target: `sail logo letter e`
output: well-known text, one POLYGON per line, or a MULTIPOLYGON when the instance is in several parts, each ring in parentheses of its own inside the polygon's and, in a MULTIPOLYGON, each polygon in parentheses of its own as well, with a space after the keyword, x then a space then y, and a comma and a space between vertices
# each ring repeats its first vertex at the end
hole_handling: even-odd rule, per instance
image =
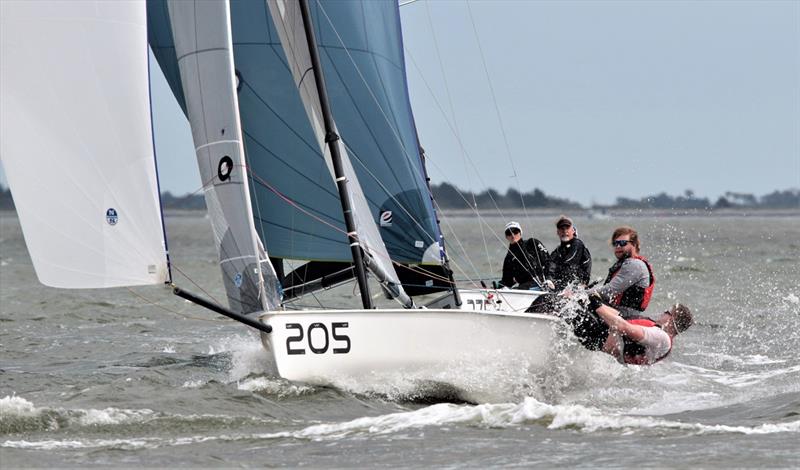
POLYGON ((380 214, 380 226, 383 227, 391 227, 392 225, 392 211, 388 210, 384 211, 380 214))
POLYGON ((108 224, 113 226, 117 224, 118 220, 118 215, 117 211, 113 208, 109 208, 106 212, 106 220, 108 224))

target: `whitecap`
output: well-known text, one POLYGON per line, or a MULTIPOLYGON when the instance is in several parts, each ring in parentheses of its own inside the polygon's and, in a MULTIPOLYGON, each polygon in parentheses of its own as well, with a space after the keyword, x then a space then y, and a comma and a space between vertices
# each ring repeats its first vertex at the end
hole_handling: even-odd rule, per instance
POLYGON ((33 403, 21 397, 14 395, 0 398, 0 419, 12 416, 22 416, 20 417, 34 416, 38 414, 38 410, 34 407, 33 403))
POLYGON ((374 417, 365 417, 341 423, 317 424, 300 430, 266 434, 259 436, 263 438, 288 438, 318 440, 339 439, 355 435, 383 435, 430 426, 445 426, 455 424, 463 424, 481 427, 502 428, 530 424, 537 424, 552 429, 574 428, 589 433, 603 430, 629 432, 651 429, 682 431, 692 434, 717 433, 761 434, 800 431, 800 420, 786 423, 766 423, 756 426, 709 425, 666 420, 645 416, 633 416, 604 412, 595 408, 578 405, 552 405, 540 402, 533 398, 526 398, 521 404, 489 404, 470 406, 464 405, 438 404, 414 411, 395 413, 374 417))
POLYGON ((237 389, 253 392, 263 392, 281 397, 292 396, 298 396, 311 393, 315 390, 313 387, 304 385, 296 385, 282 379, 278 379, 265 377, 254 377, 245 379, 237 382, 237 389))
POLYGON ((201 380, 188 380, 183 383, 182 388, 187 388, 194 389, 199 388, 206 384, 208 382, 201 380))

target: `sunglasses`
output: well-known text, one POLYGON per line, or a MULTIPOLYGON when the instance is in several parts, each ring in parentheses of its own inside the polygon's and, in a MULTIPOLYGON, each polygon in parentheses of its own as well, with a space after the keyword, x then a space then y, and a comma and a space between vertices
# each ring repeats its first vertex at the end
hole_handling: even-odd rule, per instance
POLYGON ((509 229, 505 231, 505 236, 507 237, 521 233, 520 232, 520 231, 516 229, 509 229))
POLYGON ((611 244, 615 247, 623 247, 627 246, 630 241, 628 240, 614 240, 611 244))

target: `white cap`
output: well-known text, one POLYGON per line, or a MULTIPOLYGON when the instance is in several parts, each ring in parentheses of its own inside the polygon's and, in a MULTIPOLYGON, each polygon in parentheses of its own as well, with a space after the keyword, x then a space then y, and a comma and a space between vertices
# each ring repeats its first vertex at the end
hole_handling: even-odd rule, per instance
POLYGON ((512 228, 518 230, 521 232, 521 227, 519 223, 515 221, 511 221, 506 224, 504 232, 512 228))

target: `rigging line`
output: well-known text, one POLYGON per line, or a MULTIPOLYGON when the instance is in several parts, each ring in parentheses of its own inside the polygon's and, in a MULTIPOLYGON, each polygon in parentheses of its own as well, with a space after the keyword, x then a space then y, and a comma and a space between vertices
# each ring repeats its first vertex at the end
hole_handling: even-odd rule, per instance
POLYGON ((217 319, 204 318, 187 315, 181 312, 171 309, 156 302, 136 292, 128 286, 127 290, 136 297, 137 297, 154 306, 166 311, 177 315, 187 319, 204 321, 215 322, 225 322, 225 320, 217 319))
MULTIPOLYGON (((443 108, 433 92, 429 84, 422 73, 419 67, 414 59, 412 54, 408 53, 408 56, 417 71, 443 117, 445 122, 450 129, 457 141, 461 150, 467 158, 467 160, 474 171, 480 183, 486 190, 490 189, 480 176, 480 172, 466 150, 463 142, 458 135, 452 124, 447 118, 443 108)), ((491 192, 490 190, 486 192, 499 215, 503 218, 505 217, 497 202, 491 192)), ((447 174, 443 171, 437 165, 437 169, 443 174, 447 174)), ((480 213, 476 210, 473 211, 480 217, 480 213)), ((429 158, 432 162, 433 161, 435 165, 435 159, 429 158)), ((469 202, 465 199, 466 203, 471 206, 469 202)))
POLYGON ((221 304, 219 300, 218 300, 211 294, 207 291, 184 272, 176 265, 173 262, 173 267, 183 276, 191 283, 207 296, 213 300, 216 304, 221 304))
POLYGON ((421 224, 417 218, 408 210, 394 194, 391 194, 389 190, 372 171, 368 168, 355 151, 355 150, 350 147, 344 139, 342 139, 345 147, 348 151, 361 166, 383 190, 389 198, 397 204, 402 210, 432 242, 438 242, 421 224))
POLYGON ((409 152, 398 133, 398 131, 392 124, 383 108, 365 78, 349 50, 346 46, 338 31, 331 20, 321 3, 317 0, 316 2, 336 36, 354 67, 369 93, 388 125, 406 155, 407 159, 410 157, 409 152))
MULTIPOLYGON (((453 129, 457 140, 461 141, 461 136, 453 103, 452 96, 446 74, 444 68, 439 45, 435 30, 433 26, 432 17, 429 6, 429 2, 427 0, 425 4, 426 15, 433 40, 435 50, 438 64, 445 88, 445 92, 453 123, 453 129)), ((492 262, 490 257, 485 233, 482 225, 479 225, 485 253, 489 267, 493 270, 492 262)), ((464 163, 464 167, 468 186, 472 188, 472 183, 466 160, 466 150, 462 147, 462 152, 461 156, 464 163)), ((479 210, 475 195, 473 192, 472 197, 475 210, 479 210)))
MULTIPOLYGON (((469 256, 467 251, 457 233, 453 228, 447 217, 442 217, 442 221, 446 224, 462 253, 464 257, 475 273, 476 276, 479 280, 481 276, 480 272, 474 264, 469 256)), ((466 272, 459 264, 452 260, 453 257, 450 257, 454 264, 459 270, 464 277, 470 280, 474 285, 478 285, 466 272)), ((441 207, 434 201, 438 210, 441 212, 441 207)))
POLYGON ((455 284, 447 278, 439 275, 433 272, 427 270, 418 265, 407 265, 397 262, 393 262, 396 266, 412 272, 426 275, 433 279, 439 280, 448 284, 455 284))
POLYGON ((311 217, 321 223, 343 234, 347 235, 347 231, 326 221, 307 210, 274 187, 253 172, 251 173, 258 183, 266 187, 277 196, 289 204, 296 209, 311 217))
MULTIPOLYGON (((501 245, 504 244, 503 240, 498 236, 477 210, 470 205, 468 200, 458 188, 454 187, 459 195, 464 201, 473 211, 477 216, 481 224, 485 224, 490 231, 501 245)), ((525 267, 521 260, 520 260, 512 253, 512 255, 523 267, 527 271, 538 281, 538 275, 534 272, 532 272, 525 267)), ((435 161, 432 161, 433 165, 438 171, 442 172, 442 169, 438 167, 435 161)), ((441 209, 437 202, 437 207, 441 209)), ((441 219, 446 221, 446 218, 441 219)), ((538 250, 537 252, 537 259, 538 257, 538 250)), ((457 236, 456 238, 457 242, 458 240, 457 236)), ((541 260, 540 263, 541 266, 541 260)))
POLYGON ((470 20, 478 48, 481 61, 492 99, 503 139, 506 152, 512 169, 513 177, 519 190, 520 199, 527 223, 530 227, 531 222, 524 200, 519 181, 519 176, 516 169, 512 155, 507 135, 500 111, 495 92, 488 69, 481 43, 470 5, 470 0, 465 0, 470 20))
MULTIPOLYGON (((347 93, 354 108, 372 141, 375 145, 384 162, 389 160, 384 149, 380 144, 379 140, 375 134, 375 130, 370 126, 362 111, 357 104, 357 101, 354 97, 351 89, 346 85, 341 73, 327 49, 323 48, 326 55, 329 59, 336 76, 342 82, 342 86, 347 93)), ((387 164, 386 167, 398 186, 402 186, 397 173, 391 166, 387 164)), ((401 144, 402 153, 407 153, 404 147, 401 144)), ((388 123, 391 129, 392 123, 388 123)), ((344 139, 341 135, 340 138, 344 139)))
POLYGON ((403 150, 407 158, 411 160, 411 156, 396 128, 392 124, 386 112, 381 105, 374 92, 366 80, 360 68, 353 57, 333 23, 319 0, 316 1, 316 2, 326 19, 352 64, 364 84, 372 99, 375 103, 382 116, 387 123, 389 128, 403 150))
MULTIPOLYGON (((250 172, 258 182, 266 187, 280 198, 293 207, 316 220, 343 234, 347 235, 347 231, 333 225, 304 209, 287 196, 283 194, 271 185, 259 177, 254 172, 250 172)), ((393 260, 389 257, 388 261, 394 265, 399 266, 405 266, 401 263, 393 260)), ((372 256, 379 256, 385 259, 385 256, 379 253, 373 253, 370 249, 369 254, 372 256)))
MULTIPOLYGON (((299 206, 298 204, 259 177, 254 172, 250 172, 251 175, 258 180, 258 182, 266 187, 280 198, 302 212, 320 222, 346 235, 346 231, 327 222, 299 206)), ((408 269, 408 267, 404 264, 389 258, 392 264, 408 269)), ((445 281, 449 283, 449 279, 430 273, 431 278, 436 277, 441 280, 445 281)), ((409 213, 410 218, 417 223, 413 216, 409 213)), ((370 249, 370 254, 374 256, 378 253, 373 253, 370 249)), ((398 201, 398 205, 405 210, 402 205, 398 201)), ((425 234, 432 238, 426 231, 425 234)), ((419 227, 424 231, 425 228, 419 227)), ((457 263, 453 263, 458 267, 457 263)))
MULTIPOLYGON (((360 158, 357 153, 347 142, 344 138, 341 139, 345 147, 361 166, 381 188, 387 196, 395 202, 402 209, 424 234, 429 238, 431 242, 439 242, 421 224, 411 213, 389 190, 386 186, 364 163, 360 158)), ((359 110, 359 113, 369 132, 379 150, 386 160, 386 156, 380 146, 377 139, 369 125, 366 125, 367 121, 359 110)), ((387 120, 390 129, 394 130, 398 127, 397 123, 392 123, 387 120)), ((401 147, 406 156, 410 156, 402 141, 400 141, 401 147)), ((331 59, 338 77, 344 82, 333 60, 331 59)), ((355 99, 353 98, 349 88, 345 84, 345 88, 351 97, 351 101, 355 104, 355 99)), ((393 170, 391 172, 398 184, 400 183, 397 175, 393 170)), ((412 166, 412 172, 417 169, 412 166)), ((358 67, 353 60, 354 67, 358 67)), ((364 82, 365 86, 369 88, 366 82, 364 82)), ((372 93, 369 89, 367 90, 372 93)))

